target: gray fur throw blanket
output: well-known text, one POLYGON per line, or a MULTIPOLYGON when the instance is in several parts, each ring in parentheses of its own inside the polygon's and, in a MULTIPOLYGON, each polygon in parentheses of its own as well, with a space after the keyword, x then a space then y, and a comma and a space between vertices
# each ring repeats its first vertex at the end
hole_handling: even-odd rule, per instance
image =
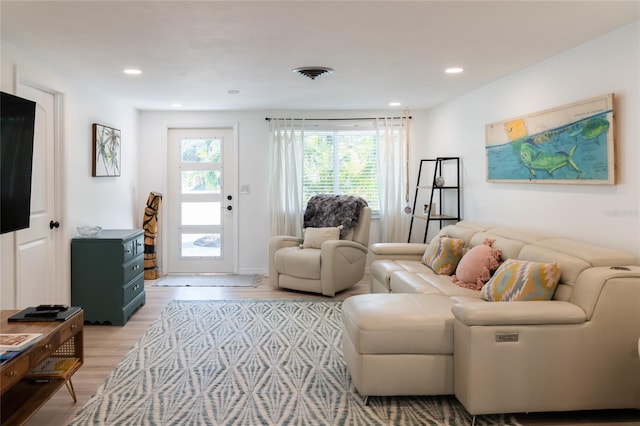
POLYGON ((343 228, 340 231, 340 238, 344 238, 350 230, 356 227, 359 217, 361 209, 369 205, 363 198, 354 196, 342 195, 320 194, 311 197, 307 205, 304 215, 304 220, 303 224, 304 228, 311 227, 336 227, 343 224, 343 228))

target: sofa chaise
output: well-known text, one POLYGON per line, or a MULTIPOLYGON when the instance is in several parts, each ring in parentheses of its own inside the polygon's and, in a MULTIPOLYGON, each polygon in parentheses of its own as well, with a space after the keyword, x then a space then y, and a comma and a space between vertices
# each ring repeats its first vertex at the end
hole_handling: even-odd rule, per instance
POLYGON ((430 244, 372 244, 370 249, 374 256, 371 266, 371 294, 349 297, 343 304, 343 352, 354 384, 365 400, 370 396, 454 394, 471 415, 503 413, 631 408, 640 409, 640 268, 630 254, 614 249, 586 244, 540 231, 463 221, 443 228, 430 244), (423 263, 424 252, 443 237, 462 241, 466 251, 490 241, 492 249, 501 251, 501 260, 558 264, 559 282, 550 300, 520 301, 486 301, 481 291, 456 284, 449 275, 437 274, 423 263))

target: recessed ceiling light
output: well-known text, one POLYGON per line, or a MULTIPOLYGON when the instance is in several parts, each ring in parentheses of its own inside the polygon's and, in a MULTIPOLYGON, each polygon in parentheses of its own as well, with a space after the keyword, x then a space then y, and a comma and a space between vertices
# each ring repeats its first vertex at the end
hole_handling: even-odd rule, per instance
POLYGON ((128 75, 138 75, 142 74, 142 71, 138 69, 130 68, 126 68, 128 69, 124 69, 123 72, 128 75))
POLYGON ((238 90, 232 89, 227 91, 228 94, 232 94, 233 95, 238 94, 241 92, 238 90))
POLYGON ((390 102, 389 105, 390 106, 394 107, 403 105, 400 103, 402 102, 390 102))
POLYGON ((183 107, 183 104, 179 103, 173 103, 172 102, 171 107, 175 108, 179 108, 183 107))
POLYGON ((461 73, 465 70, 463 68, 459 67, 450 67, 452 68, 447 68, 445 71, 445 73, 450 74, 454 74, 461 73))

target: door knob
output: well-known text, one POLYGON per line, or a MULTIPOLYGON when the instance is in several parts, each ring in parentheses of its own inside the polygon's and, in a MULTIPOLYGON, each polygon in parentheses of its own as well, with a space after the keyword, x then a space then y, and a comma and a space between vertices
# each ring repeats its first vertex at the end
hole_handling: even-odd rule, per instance
POLYGON ((49 225, 50 229, 58 228, 60 227, 60 223, 57 221, 55 221, 51 220, 49 225))

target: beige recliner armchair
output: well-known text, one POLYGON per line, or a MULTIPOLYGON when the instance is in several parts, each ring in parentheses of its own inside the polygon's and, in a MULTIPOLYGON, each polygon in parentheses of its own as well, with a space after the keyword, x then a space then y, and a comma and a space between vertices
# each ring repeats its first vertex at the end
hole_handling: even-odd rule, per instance
POLYGON ((311 248, 308 242, 308 235, 305 228, 305 239, 287 236, 275 236, 270 239, 268 249, 268 273, 271 284, 277 288, 283 288, 301 291, 320 293, 326 296, 333 297, 336 293, 351 287, 362 279, 366 265, 371 217, 371 209, 367 207, 361 207, 359 215, 357 225, 338 239, 325 240, 311 248))

